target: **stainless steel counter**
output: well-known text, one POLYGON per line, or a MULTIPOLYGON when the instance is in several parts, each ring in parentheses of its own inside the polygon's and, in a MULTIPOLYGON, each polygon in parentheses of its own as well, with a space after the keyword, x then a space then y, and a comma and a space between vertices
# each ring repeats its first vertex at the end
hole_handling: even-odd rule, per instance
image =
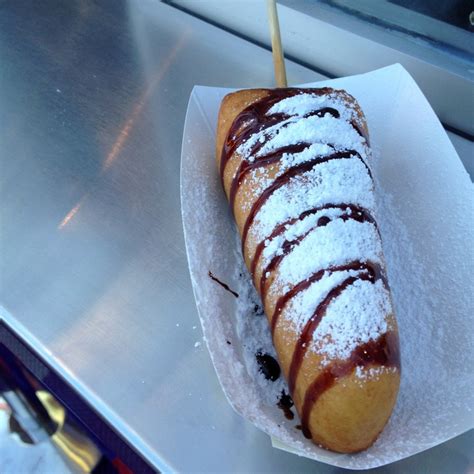
MULTIPOLYGON (((20 335, 139 450, 156 467, 168 471, 334 472, 338 470, 270 448, 270 439, 234 413, 222 393, 204 345, 194 347, 202 338, 188 274, 181 222, 179 195, 180 146, 187 101, 194 84, 235 87, 272 86, 273 80, 272 54, 155 0, 46 1, 7 0, 0 3, 0 228, 0 317, 20 335)), ((464 471, 473 463, 471 433, 379 472, 428 471, 434 464, 464 471)), ((321 76, 296 64, 288 64, 289 83, 316 81, 321 76)))

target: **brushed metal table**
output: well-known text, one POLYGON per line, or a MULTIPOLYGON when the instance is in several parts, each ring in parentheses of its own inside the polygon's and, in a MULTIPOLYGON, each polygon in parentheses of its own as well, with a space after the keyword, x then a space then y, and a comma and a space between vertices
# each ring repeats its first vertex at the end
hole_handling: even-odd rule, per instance
MULTIPOLYGON (((335 472, 340 470, 272 449, 270 439, 232 411, 219 386, 205 346, 194 343, 202 340, 187 267, 181 223, 179 192, 180 149, 186 106, 193 84, 230 87, 273 86, 273 66, 270 52, 155 0, 46 1, 0 0, 0 318, 117 430, 154 466, 163 471, 202 472, 335 472)), ((428 451, 376 472, 465 472, 473 467, 472 432, 428 451)), ((288 64, 289 84, 315 81, 322 76, 293 62, 288 64)), ((465 156, 472 152, 472 144, 455 137, 465 156)))

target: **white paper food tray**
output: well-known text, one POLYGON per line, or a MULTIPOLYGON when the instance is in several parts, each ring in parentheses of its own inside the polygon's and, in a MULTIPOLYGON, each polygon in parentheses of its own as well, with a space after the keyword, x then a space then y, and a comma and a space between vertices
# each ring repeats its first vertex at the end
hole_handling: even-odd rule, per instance
POLYGON ((189 266, 196 302, 208 348, 223 390, 234 409, 256 426, 278 440, 276 446, 328 464, 353 469, 367 469, 397 461, 437 445, 474 427, 473 411, 474 376, 472 276, 474 272, 474 220, 473 185, 438 119, 413 79, 399 64, 369 73, 306 85, 311 87, 328 86, 345 89, 358 100, 367 118, 373 148, 375 152, 374 167, 379 202, 378 217, 400 334, 402 361, 402 382, 396 408, 386 428, 373 446, 362 453, 351 455, 333 453, 316 447, 295 428, 299 420, 287 421, 272 398, 285 384, 280 380, 274 384, 264 379, 253 362, 255 332, 261 340, 262 348, 268 348, 270 336, 263 318, 252 317, 253 290, 245 279, 246 272, 242 264, 237 233, 220 181, 215 162, 215 130, 220 101, 229 89, 195 86, 190 98, 184 132, 181 162, 181 190, 182 212, 189 266), (239 298, 234 297, 208 277, 209 270, 239 293, 239 298))

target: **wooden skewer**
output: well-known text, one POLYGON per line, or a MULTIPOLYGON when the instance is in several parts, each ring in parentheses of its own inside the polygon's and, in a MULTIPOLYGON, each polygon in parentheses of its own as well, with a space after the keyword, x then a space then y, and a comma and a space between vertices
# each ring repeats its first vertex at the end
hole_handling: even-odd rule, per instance
POLYGON ((276 82, 278 87, 287 87, 287 82, 285 65, 280 33, 278 17, 276 5, 276 0, 267 0, 267 4, 271 38, 276 82))

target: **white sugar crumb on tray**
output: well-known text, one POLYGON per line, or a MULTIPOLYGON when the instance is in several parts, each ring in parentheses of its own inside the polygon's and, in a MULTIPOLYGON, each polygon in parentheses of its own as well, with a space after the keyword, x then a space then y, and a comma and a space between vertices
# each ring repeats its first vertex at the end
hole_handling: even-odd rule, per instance
MULTIPOLYGON (((273 381, 266 378, 256 356, 260 354, 267 354, 277 361, 276 353, 272 341, 267 319, 263 312, 259 298, 251 282, 250 276, 243 262, 237 268, 238 289, 239 297, 237 304, 236 325, 237 334, 243 349, 242 353, 246 369, 256 384, 257 391, 262 400, 272 408, 275 408, 284 390, 288 395, 288 389, 282 373, 273 381)), ((284 422, 283 412, 278 414, 284 422)))

